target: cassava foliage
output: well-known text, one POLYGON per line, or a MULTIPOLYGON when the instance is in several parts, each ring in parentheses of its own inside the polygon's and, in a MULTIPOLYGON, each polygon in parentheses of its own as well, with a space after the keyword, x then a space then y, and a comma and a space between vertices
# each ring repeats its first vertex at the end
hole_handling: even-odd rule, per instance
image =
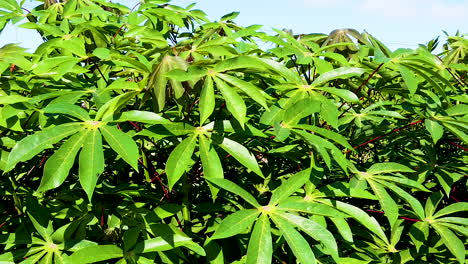
POLYGON ((347 29, 325 34, 294 35, 281 29, 266 35, 258 25, 240 27, 233 22, 238 13, 231 13, 214 22, 192 5, 182 8, 161 0, 146 0, 131 8, 101 0, 42 0, 31 10, 26 10, 15 0, 0 0, 0 31, 9 22, 39 33, 45 41, 31 54, 13 43, 0 48, 0 195, 0 263, 213 263, 465 263, 468 230, 467 175, 468 126, 467 63, 468 40, 464 35, 449 36, 441 54, 434 54, 437 39, 415 49, 390 50, 370 34, 347 29))

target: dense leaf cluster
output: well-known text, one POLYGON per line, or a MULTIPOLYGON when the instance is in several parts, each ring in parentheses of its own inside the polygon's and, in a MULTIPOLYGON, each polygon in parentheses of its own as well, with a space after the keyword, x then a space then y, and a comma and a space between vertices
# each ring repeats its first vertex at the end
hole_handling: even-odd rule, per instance
POLYGON ((238 13, 230 13, 214 23, 192 5, 182 8, 161 0, 145 0, 131 8, 101 0, 44 0, 31 10, 26 10, 15 0, 1 0, 0 5, 0 32, 8 22, 39 32, 44 41, 32 54, 13 44, 0 47, 0 200, 0 262, 5 263, 429 263, 465 263, 468 230, 467 175, 468 126, 467 63, 468 40, 464 35, 449 36, 441 54, 434 55, 437 39, 415 49, 390 50, 371 35, 350 29, 335 30, 330 34, 294 34, 276 29, 274 34, 265 34, 258 25, 240 27, 233 22, 238 13))

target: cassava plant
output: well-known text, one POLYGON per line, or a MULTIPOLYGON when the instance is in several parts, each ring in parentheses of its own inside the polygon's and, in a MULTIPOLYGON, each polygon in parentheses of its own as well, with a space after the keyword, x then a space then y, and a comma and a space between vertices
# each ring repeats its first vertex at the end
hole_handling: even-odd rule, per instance
POLYGON ((336 30, 329 34, 299 34, 278 30, 273 34, 262 33, 260 25, 241 27, 233 21, 239 13, 231 13, 211 22, 204 13, 193 6, 180 7, 163 0, 143 0, 132 8, 102 0, 41 0, 30 11, 22 7, 25 1, 1 0, 0 5, 0 33, 8 23, 37 32, 44 42, 32 53, 15 44, 0 47, 0 214, 0 263, 7 263, 419 263, 465 263, 468 229, 467 203, 468 149, 467 63, 468 41, 465 35, 449 36, 440 54, 433 53, 440 41, 436 39, 415 49, 391 50, 371 35, 351 29, 336 30))

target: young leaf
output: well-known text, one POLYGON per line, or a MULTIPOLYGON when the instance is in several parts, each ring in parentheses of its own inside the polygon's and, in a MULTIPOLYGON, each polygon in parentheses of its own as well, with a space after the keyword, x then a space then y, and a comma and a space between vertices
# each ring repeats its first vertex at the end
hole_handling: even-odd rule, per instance
POLYGON ((62 184, 65 180, 68 175, 71 168, 75 162, 75 158, 79 150, 82 146, 87 135, 87 131, 83 131, 77 134, 76 134, 69 139, 49 158, 45 164, 44 169, 44 173, 39 187, 37 191, 42 192, 56 188, 62 184))
POLYGON ((208 181, 215 185, 219 187, 235 194, 239 196, 249 203, 253 206, 257 208, 261 207, 260 205, 252 195, 242 188, 236 184, 226 179, 220 178, 207 178, 208 181))
POLYGON ((269 206, 274 206, 288 197, 295 192, 297 192, 310 178, 310 174, 311 170, 310 169, 306 169, 304 170, 299 172, 292 176, 273 191, 273 193, 270 199, 269 206))
MULTIPOLYGON (((213 146, 209 142, 207 138, 203 135, 199 135, 199 144, 200 156, 203 168, 203 171, 205 179, 214 178, 222 178, 224 177, 222 165, 218 155, 213 146)), ((217 193, 219 189, 210 184, 210 189, 214 200, 216 197, 217 193)))
POLYGON ((181 178, 184 173, 190 169, 193 164, 192 158, 191 158, 196 146, 196 135, 192 135, 184 140, 174 148, 174 149, 170 154, 166 164, 165 170, 168 178, 168 185, 169 189, 172 189, 176 182, 181 178))
POLYGON ((261 177, 264 178, 262 171, 261 171, 257 162, 255 158, 245 147, 238 143, 234 141, 227 138, 224 138, 220 146, 227 152, 243 165, 261 177))
POLYGON ((213 82, 212 78, 210 76, 206 76, 204 84, 201 91, 200 98, 199 106, 200 110, 200 124, 202 125, 209 117, 213 112, 215 107, 215 100, 213 82))
POLYGON ((270 264, 272 261, 273 250, 271 232, 270 227, 270 223, 268 218, 265 214, 261 214, 254 227, 249 243, 248 247, 247 252, 246 264, 270 264))
POLYGON ((92 129, 85 138, 83 146, 79 156, 79 180, 81 185, 83 189, 86 193, 90 202, 96 184, 99 176, 104 170, 104 153, 102 145, 102 137, 97 129, 92 129))
POLYGON ((244 231, 251 226, 256 219, 260 212, 259 210, 255 209, 243 209, 245 210, 240 210, 230 215, 224 219, 220 224, 211 238, 212 239, 220 239, 230 237, 238 234, 244 231))
POLYGON ((5 167, 5 172, 12 170, 18 162, 25 161, 30 159, 45 149, 53 147, 52 145, 64 138, 75 133, 81 129, 82 129, 82 125, 77 123, 68 123, 45 129, 32 135, 26 137, 17 143, 10 153, 8 157, 7 163, 5 167))
POLYGON ((127 134, 121 131, 113 126, 104 125, 99 127, 100 130, 106 141, 115 152, 121 156, 124 161, 125 161, 136 170, 138 170, 138 163, 139 153, 138 148, 134 140, 127 134))
POLYGON ((246 112, 246 106, 244 101, 240 95, 235 91, 235 88, 229 86, 225 82, 218 78, 214 77, 217 87, 221 92, 226 102, 227 109, 241 125, 243 127, 245 122, 246 112))
POLYGON ((270 217, 282 232, 282 234, 286 240, 288 245, 291 249, 299 262, 303 264, 315 264, 316 262, 315 256, 309 244, 301 234, 293 228, 289 222, 280 217, 276 213, 270 217))

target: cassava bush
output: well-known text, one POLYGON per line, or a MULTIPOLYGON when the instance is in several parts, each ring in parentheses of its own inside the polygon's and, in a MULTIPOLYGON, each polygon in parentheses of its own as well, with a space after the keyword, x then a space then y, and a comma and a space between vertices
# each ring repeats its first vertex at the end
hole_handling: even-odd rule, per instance
POLYGON ((32 54, 12 43, 0 48, 0 194, 0 263, 164 263, 465 263, 468 230, 467 175, 468 126, 467 63, 468 39, 463 35, 449 36, 441 54, 434 54, 438 39, 414 49, 390 50, 371 35, 350 29, 337 30, 329 34, 294 34, 280 30, 268 35, 257 25, 242 28, 233 22, 238 13, 231 13, 214 22, 192 5, 182 8, 161 0, 145 0, 131 8, 101 0, 42 0, 30 11, 14 0, 1 0, 0 5, 0 30, 9 23, 38 32, 44 41, 32 54))

